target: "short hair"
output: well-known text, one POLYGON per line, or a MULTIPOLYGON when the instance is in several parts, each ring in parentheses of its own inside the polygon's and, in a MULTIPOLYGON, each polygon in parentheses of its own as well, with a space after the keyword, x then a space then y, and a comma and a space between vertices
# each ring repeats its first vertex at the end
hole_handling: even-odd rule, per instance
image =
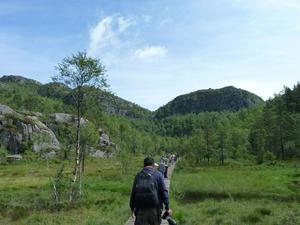
POLYGON ((148 157, 144 159, 144 168, 146 166, 150 166, 154 165, 154 159, 150 157, 148 157))

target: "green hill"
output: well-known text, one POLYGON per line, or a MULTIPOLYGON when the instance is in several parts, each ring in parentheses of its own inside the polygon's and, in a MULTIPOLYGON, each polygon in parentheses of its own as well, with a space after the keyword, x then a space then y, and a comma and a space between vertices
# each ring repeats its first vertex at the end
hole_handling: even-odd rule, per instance
MULTIPOLYGON (((72 90, 63 84, 55 82, 51 82, 46 84, 42 84, 34 80, 20 76, 10 75, 5 75, 0 78, 0 97, 1 103, 6 104, 16 109, 45 112, 62 112, 69 108, 67 111, 71 110, 73 104, 72 99, 72 90)), ((106 113, 113 114, 124 116, 131 118, 145 118, 151 116, 151 111, 144 108, 136 104, 123 99, 111 93, 96 89, 93 94, 94 94, 93 99, 96 100, 90 104, 97 103, 106 113)))
POLYGON ((236 111, 242 108, 246 108, 264 102, 261 98, 254 94, 245 90, 239 89, 232 86, 228 86, 220 89, 212 89, 200 90, 176 97, 176 98, 168 103, 164 106, 159 108, 155 113, 155 118, 163 118, 174 115, 182 115, 192 113, 222 111, 236 111))

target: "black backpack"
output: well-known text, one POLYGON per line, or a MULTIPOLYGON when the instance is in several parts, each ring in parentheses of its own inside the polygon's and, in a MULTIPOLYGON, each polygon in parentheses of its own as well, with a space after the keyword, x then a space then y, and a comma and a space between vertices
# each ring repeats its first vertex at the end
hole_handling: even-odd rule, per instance
POLYGON ((158 186, 157 182, 153 174, 145 172, 146 171, 141 171, 138 175, 137 173, 137 178, 135 188, 135 197, 136 207, 139 208, 155 208, 159 207, 158 186))

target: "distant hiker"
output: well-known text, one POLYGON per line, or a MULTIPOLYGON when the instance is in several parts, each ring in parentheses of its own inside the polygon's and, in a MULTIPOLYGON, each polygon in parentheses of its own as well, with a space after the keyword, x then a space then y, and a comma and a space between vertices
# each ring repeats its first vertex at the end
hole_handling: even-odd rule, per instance
POLYGON ((161 214, 163 209, 163 205, 165 205, 165 209, 168 213, 169 209, 169 198, 167 188, 166 188, 162 174, 154 169, 154 160, 148 157, 144 159, 144 167, 142 171, 137 174, 134 181, 131 193, 130 202, 130 206, 132 213, 132 217, 136 217, 135 221, 135 225, 160 225, 161 221, 161 214))
POLYGON ((171 164, 174 165, 177 159, 176 160, 176 156, 177 155, 173 154, 171 156, 171 164))
POLYGON ((165 172, 164 170, 164 178, 168 178, 168 172, 169 164, 169 160, 166 156, 164 159, 165 172))
POLYGON ((163 176, 165 172, 165 166, 163 162, 160 162, 158 168, 158 170, 163 176))

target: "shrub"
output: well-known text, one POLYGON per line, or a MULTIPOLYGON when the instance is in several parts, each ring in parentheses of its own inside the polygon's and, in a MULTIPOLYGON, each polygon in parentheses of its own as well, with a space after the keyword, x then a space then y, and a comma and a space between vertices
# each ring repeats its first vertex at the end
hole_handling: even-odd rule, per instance
POLYGON ((209 206, 211 207, 207 207, 204 211, 205 213, 211 216, 213 216, 221 213, 221 208, 216 206, 209 206))
POLYGON ((256 223, 260 222, 261 221, 261 217, 257 214, 256 213, 252 213, 246 216, 244 216, 241 218, 242 222, 255 224, 256 223))
POLYGON ((27 150, 27 152, 26 150, 23 156, 26 161, 34 161, 39 159, 39 158, 38 154, 37 154, 31 150, 27 150))
POLYGON ((64 165, 62 165, 55 175, 53 179, 50 179, 51 191, 50 208, 58 211, 68 206, 68 197, 69 183, 70 183, 64 171, 64 165))
POLYGON ((255 213, 265 216, 266 215, 270 215, 271 214, 271 210, 264 208, 256 208, 255 211, 255 213))
POLYGON ((22 218, 29 216, 29 209, 23 206, 18 206, 11 208, 9 212, 9 215, 13 221, 16 221, 22 218))
POLYGON ((1 146, 0 147, 0 164, 5 164, 6 162, 6 157, 8 153, 6 149, 1 146))

